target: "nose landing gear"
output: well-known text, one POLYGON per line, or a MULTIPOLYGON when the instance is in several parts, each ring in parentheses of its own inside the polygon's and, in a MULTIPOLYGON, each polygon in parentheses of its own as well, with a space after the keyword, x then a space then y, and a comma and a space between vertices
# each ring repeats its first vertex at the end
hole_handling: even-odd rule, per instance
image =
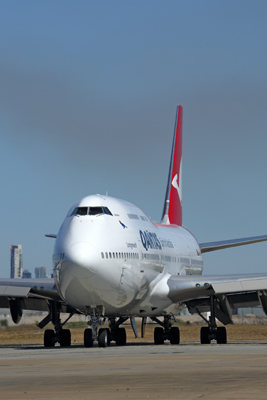
POLYGON ((109 346, 111 341, 116 341, 116 344, 121 346, 126 344, 126 333, 125 328, 120 328, 119 325, 126 321, 128 318, 121 317, 116 322, 115 318, 111 318, 109 321, 110 328, 101 328, 98 330, 98 327, 104 324, 106 319, 104 315, 105 311, 103 306, 99 306, 95 307, 86 307, 86 314, 88 318, 87 322, 92 328, 85 329, 84 336, 84 347, 93 347, 93 342, 98 340, 98 347, 105 347, 109 346), (97 335, 97 330, 99 331, 97 335))
POLYGON ((104 324, 106 319, 104 316, 104 310, 102 306, 98 307, 90 308, 90 315, 89 312, 89 307, 86 308, 88 318, 87 324, 93 327, 85 329, 84 334, 84 347, 93 347, 93 342, 98 340, 98 347, 105 347, 109 346, 111 341, 115 341, 118 346, 122 346, 126 344, 126 331, 124 327, 118 327, 129 318, 127 317, 121 317, 117 320, 114 318, 109 319, 109 328, 101 328, 98 330, 98 327, 104 324), (97 335, 97 330, 99 331, 97 335))
POLYGON ((84 332, 84 347, 93 347, 93 341, 98 340, 99 347, 106 347, 108 343, 108 332, 106 332, 106 329, 99 329, 99 335, 97 335, 97 328, 105 323, 105 310, 103 306, 98 306, 94 307, 85 307, 86 316, 88 317, 87 324, 93 328, 87 328, 84 332))

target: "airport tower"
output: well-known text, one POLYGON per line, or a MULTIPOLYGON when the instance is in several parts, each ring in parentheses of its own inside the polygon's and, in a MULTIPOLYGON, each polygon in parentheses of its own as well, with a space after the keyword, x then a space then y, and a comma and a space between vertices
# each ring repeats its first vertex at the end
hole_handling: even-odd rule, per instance
POLYGON ((35 278, 46 278, 46 267, 36 267, 35 270, 35 278))
POLYGON ((11 245, 11 254, 10 273, 10 277, 13 278, 22 278, 23 270, 23 260, 22 249, 22 245, 11 245))

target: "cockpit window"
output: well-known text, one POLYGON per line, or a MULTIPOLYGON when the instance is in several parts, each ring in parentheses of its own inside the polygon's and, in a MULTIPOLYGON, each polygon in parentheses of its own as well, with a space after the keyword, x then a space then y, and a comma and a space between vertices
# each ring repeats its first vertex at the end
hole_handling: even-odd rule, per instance
POLYGON ((71 215, 71 216, 74 215, 87 215, 88 213, 88 207, 78 207, 74 209, 71 215))
POLYGON ((73 211, 70 216, 74 216, 75 215, 79 216, 90 215, 96 215, 105 214, 113 216, 112 215, 112 214, 108 208, 106 207, 102 207, 99 206, 95 207, 76 207, 73 211))
POLYGON ((89 207, 89 215, 95 215, 102 214, 104 213, 103 208, 104 207, 89 207))
POLYGON ((104 213, 112 216, 112 214, 108 208, 107 207, 103 207, 104 213))

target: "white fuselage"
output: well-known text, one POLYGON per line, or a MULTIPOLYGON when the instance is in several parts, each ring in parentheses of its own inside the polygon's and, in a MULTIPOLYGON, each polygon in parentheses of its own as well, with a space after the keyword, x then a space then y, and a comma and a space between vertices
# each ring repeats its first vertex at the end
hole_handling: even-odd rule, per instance
MULTIPOLYGON (((106 316, 118 316, 131 315, 148 316, 159 315, 172 306, 172 302, 167 298, 168 290, 166 281, 170 275, 193 275, 202 273, 203 263, 199 246, 195 238, 183 227, 154 224, 139 208, 128 202, 105 196, 93 195, 82 199, 71 208, 58 233, 55 245, 53 257, 55 282, 60 295, 68 304, 82 312, 88 307, 104 306, 106 316), (99 208, 104 211, 98 213, 99 208)), ((176 311, 180 305, 175 305, 176 311)))

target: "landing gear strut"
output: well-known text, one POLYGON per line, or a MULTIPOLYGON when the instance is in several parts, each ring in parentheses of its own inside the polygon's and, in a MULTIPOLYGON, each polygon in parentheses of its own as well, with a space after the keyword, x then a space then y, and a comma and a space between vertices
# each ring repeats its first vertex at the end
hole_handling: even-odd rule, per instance
POLYGON ((158 323, 162 327, 156 327, 154 330, 154 343, 157 345, 164 344, 165 339, 166 340, 170 340, 171 345, 172 344, 179 344, 180 342, 180 332, 178 327, 171 327, 171 316, 167 315, 169 316, 164 316, 164 321, 160 321, 157 317, 150 318, 154 321, 158 323))
POLYGON ((120 327, 120 325, 128 319, 128 317, 120 317, 116 322, 115 318, 110 319, 110 340, 111 340, 115 341, 118 346, 122 346, 126 345, 127 338, 126 337, 126 331, 124 327, 120 327))
POLYGON ((107 329, 99 329, 99 334, 97 334, 97 330, 99 326, 103 325, 105 322, 105 316, 104 318, 105 311, 103 306, 99 306, 95 307, 86 307, 86 314, 88 318, 87 323, 87 324, 91 326, 93 328, 89 328, 85 329, 84 334, 84 346, 87 347, 93 347, 93 344, 94 340, 98 340, 98 343, 99 347, 106 347, 108 344, 108 334, 107 329))
POLYGON ((214 296, 211 296, 210 298, 211 308, 210 306, 211 314, 209 320, 206 319, 203 315, 199 313, 199 314, 204 321, 208 323, 208 327, 202 327, 200 333, 200 340, 201 344, 210 344, 211 340, 216 340, 218 344, 226 344, 227 342, 227 335, 226 328, 224 327, 217 327, 215 315, 215 301, 214 296))
POLYGON ((48 315, 37 325, 41 328, 45 327, 50 321, 54 324, 54 329, 49 329, 45 330, 44 337, 44 347, 54 347, 55 343, 59 342, 60 346, 67 347, 71 346, 71 334, 69 329, 63 329, 63 327, 68 320, 73 316, 72 312, 67 319, 62 323, 60 317, 60 304, 57 302, 50 302, 49 305, 50 311, 48 315))

